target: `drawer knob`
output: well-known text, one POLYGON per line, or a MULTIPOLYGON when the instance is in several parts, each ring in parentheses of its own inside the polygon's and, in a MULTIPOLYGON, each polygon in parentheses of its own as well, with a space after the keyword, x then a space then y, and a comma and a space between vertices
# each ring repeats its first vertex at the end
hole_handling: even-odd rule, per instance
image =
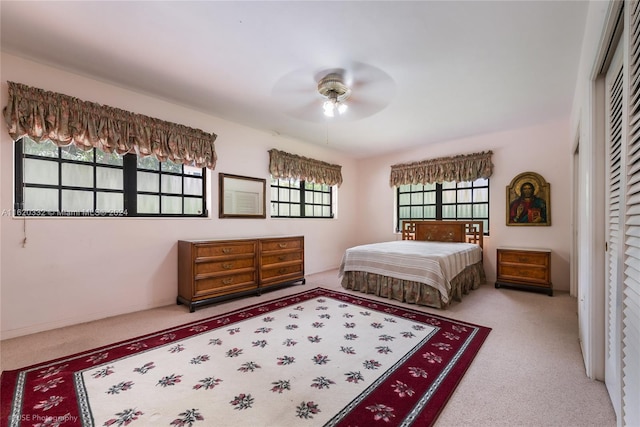
POLYGON ((279 261, 283 261, 286 260, 287 256, 286 258, 286 255, 280 255, 278 258, 279 261))
POLYGON ((231 253, 232 249, 230 248, 225 248, 227 247, 223 248, 222 247, 222 252, 226 254, 227 254, 231 253))
POLYGON ((231 269, 233 267, 233 263, 226 263, 221 266, 225 269, 231 269))
POLYGON ((279 274, 285 274, 287 271, 287 269, 285 268, 280 268, 278 271, 279 274))
POLYGON ((279 247, 284 249, 285 248, 287 247, 287 243, 279 243, 279 247))
POLYGON ((225 286, 226 285, 233 283, 234 279, 232 278, 225 278, 227 279, 223 279, 222 282, 225 286))

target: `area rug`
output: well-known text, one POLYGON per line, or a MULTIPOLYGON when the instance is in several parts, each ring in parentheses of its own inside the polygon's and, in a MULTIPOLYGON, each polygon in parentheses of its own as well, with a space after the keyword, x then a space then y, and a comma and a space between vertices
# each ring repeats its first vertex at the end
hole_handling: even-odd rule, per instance
POLYGON ((196 322, 18 370, 3 372, 0 385, 2 426, 289 426, 423 426, 432 425, 488 335, 489 328, 322 288, 316 288, 298 294, 264 302, 196 322))

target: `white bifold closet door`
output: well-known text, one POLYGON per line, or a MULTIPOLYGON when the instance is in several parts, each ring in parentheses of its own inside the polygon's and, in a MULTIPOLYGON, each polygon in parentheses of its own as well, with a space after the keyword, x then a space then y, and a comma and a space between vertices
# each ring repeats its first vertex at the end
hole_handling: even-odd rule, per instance
POLYGON ((628 2, 626 26, 628 30, 628 84, 628 135, 626 141, 625 157, 624 220, 624 253, 622 293, 622 329, 621 333, 622 361, 622 424, 626 426, 640 426, 640 1, 628 2))
POLYGON ((621 233, 623 220, 621 210, 624 205, 622 189, 624 179, 622 150, 625 137, 624 132, 626 126, 623 55, 623 43, 619 43, 605 78, 606 95, 605 99, 607 123, 606 128, 606 238, 606 242, 605 325, 605 382, 615 410, 618 420, 620 420, 621 404, 621 318, 621 303, 622 263, 623 244, 621 233))

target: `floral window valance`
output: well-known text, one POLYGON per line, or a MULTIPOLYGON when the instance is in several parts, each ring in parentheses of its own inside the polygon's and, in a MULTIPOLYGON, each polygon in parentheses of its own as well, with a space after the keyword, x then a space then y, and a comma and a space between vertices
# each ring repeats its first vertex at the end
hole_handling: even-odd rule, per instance
POLYGON ((95 147, 107 153, 115 152, 119 154, 136 153, 141 156, 154 155, 161 161, 169 160, 179 164, 187 164, 214 169, 217 159, 214 143, 217 135, 185 126, 78 99, 73 97, 28 86, 20 83, 8 82, 8 102, 3 111, 10 135, 14 141, 26 136, 36 141, 49 140, 59 146, 74 144, 85 151, 95 147))
POLYGON ((270 160, 269 171, 274 178, 292 178, 331 186, 336 185, 340 186, 342 182, 341 165, 335 165, 312 159, 280 151, 275 149, 269 150, 270 160))
POLYGON ((439 158, 410 163, 398 164, 391 166, 390 185, 397 186, 411 184, 422 184, 441 183, 447 181, 453 181, 457 182, 468 181, 473 181, 480 178, 488 178, 492 175, 493 169, 493 165, 491 159, 492 155, 491 151, 477 153, 439 158))

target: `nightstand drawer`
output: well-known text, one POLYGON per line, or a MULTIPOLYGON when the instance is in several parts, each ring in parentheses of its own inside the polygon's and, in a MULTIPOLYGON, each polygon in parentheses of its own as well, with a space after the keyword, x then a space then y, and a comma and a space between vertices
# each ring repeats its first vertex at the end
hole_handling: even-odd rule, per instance
POLYGON ((499 265, 498 270, 498 275, 501 280, 514 281, 529 283, 539 283, 545 285, 549 282, 548 271, 545 267, 540 267, 516 265, 513 265, 499 265))
POLYGON ((500 251, 498 263, 510 263, 525 264, 540 265, 544 266, 547 265, 548 259, 548 253, 544 252, 518 251, 500 251))

